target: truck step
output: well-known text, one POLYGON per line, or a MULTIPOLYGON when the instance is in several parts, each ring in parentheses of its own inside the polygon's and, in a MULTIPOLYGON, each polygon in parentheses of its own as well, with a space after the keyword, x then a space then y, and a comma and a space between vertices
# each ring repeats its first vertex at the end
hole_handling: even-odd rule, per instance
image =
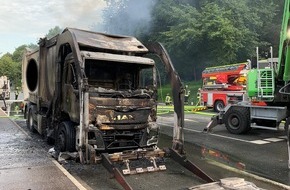
POLYGON ((125 169, 122 170, 124 176, 125 175, 139 174, 143 173, 152 172, 162 171, 166 170, 166 166, 162 163, 156 161, 156 158, 152 157, 147 161, 144 161, 143 159, 143 165, 146 164, 149 166, 139 167, 134 167, 134 164, 130 165, 130 161, 128 160, 126 160, 124 161, 125 165, 125 169))
POLYGON ((149 148, 151 149, 140 149, 131 151, 127 151, 110 154, 109 153, 108 158, 112 164, 116 167, 120 168, 123 174, 124 175, 137 174, 151 172, 162 171, 166 170, 166 167, 163 160, 165 153, 163 150, 159 149, 155 149, 149 148))

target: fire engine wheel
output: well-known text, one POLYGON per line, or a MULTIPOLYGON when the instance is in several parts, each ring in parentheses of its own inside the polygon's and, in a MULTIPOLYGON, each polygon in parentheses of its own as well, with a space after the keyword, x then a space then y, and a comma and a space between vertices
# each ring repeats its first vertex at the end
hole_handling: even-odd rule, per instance
POLYGON ((66 122, 62 122, 59 126, 57 137, 57 143, 56 147, 58 151, 62 152, 66 151, 73 152, 76 150, 75 146, 76 136, 75 138, 76 134, 75 128, 72 122, 68 121, 64 121, 66 122))
POLYGON ((28 128, 31 132, 36 133, 36 129, 34 127, 33 120, 32 109, 29 109, 28 116, 26 121, 27 125, 28 128))
POLYGON ((251 129, 250 124, 250 116, 249 109, 244 107, 234 106, 235 107, 231 107, 226 113, 224 117, 224 122, 227 129, 230 133, 237 134, 242 134, 247 132, 251 129))
POLYGON ((220 112, 225 106, 224 102, 221 100, 217 100, 214 104, 214 111, 216 112, 220 112))

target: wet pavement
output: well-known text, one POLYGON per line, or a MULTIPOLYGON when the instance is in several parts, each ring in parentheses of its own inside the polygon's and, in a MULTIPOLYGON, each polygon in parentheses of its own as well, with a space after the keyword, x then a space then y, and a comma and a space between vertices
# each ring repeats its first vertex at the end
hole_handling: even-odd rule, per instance
MULTIPOLYGON (((0 157, 0 189, 37 189, 79 189, 53 164, 51 156, 46 153, 52 147, 45 143, 39 135, 30 133, 29 132, 23 119, 16 119, 15 122, 21 127, 16 127, 13 121, 6 118, 0 118, 0 148, 1 152, 0 157)), ((287 186, 279 183, 276 184, 272 181, 253 174, 249 173, 244 169, 235 169, 230 163, 237 163, 241 159, 229 157, 230 161, 225 164, 224 160, 219 161, 211 158, 214 149, 209 150, 192 140, 197 138, 191 133, 186 132, 186 141, 185 146, 187 157, 213 178, 217 180, 228 177, 241 177, 248 181, 252 182, 261 188, 273 190, 287 189, 287 186)), ((134 189, 185 189, 192 186, 206 183, 169 158, 165 158, 167 170, 163 172, 159 172, 126 176, 126 179, 134 189)), ((72 160, 68 160, 67 162, 63 163, 63 167, 87 189, 123 189, 102 165, 82 165, 72 160)), ((161 127, 162 132, 159 143, 159 147, 170 147, 172 140, 171 134, 172 130, 169 128, 161 127)), ((203 136, 207 139, 213 137, 203 136)), ((225 146, 220 148, 224 150, 225 146)))
POLYGON ((4 115, 2 110, 0 110, 0 161, 0 189, 13 190, 32 189, 78 189, 61 171, 53 162, 51 158, 47 154, 47 150, 43 146, 42 139, 39 138, 35 139, 28 135, 27 132, 20 128, 12 121, 4 115))
MULTIPOLYGON (((205 184, 206 183, 183 167, 169 158, 165 158, 165 162, 167 169, 166 171, 151 173, 132 175, 125 177, 134 190, 138 189, 148 190, 155 189, 180 190, 189 188, 190 187, 201 184, 205 184)), ((259 176, 253 175, 241 170, 232 168, 214 161, 203 154, 202 147, 196 145, 191 143, 185 143, 185 146, 188 159, 192 161, 209 175, 217 181, 220 179, 230 177, 238 177, 243 178, 248 181, 252 182, 261 188, 271 190, 280 190, 287 189, 286 185, 280 184, 276 184, 264 178, 260 178, 259 176)), ((122 188, 107 171, 102 165, 82 165, 73 161, 67 161, 67 163, 63 165, 72 175, 84 182, 92 189, 122 189, 122 188)), ((167 147, 171 145, 172 137, 162 134, 159 143, 159 147, 167 147)))
MULTIPOLYGON (((196 153, 201 152, 201 156, 209 161, 213 161, 216 163, 221 164, 230 170, 235 170, 239 173, 245 173, 249 176, 248 180, 259 178, 263 181, 269 181, 269 182, 277 185, 283 189, 290 189, 290 171, 287 166, 288 159, 287 147, 284 130, 275 131, 255 129, 251 130, 248 134, 242 135, 229 134, 223 124, 214 128, 211 134, 203 133, 203 128, 207 125, 210 120, 210 116, 206 116, 197 114, 186 114, 185 118, 184 138, 187 143, 186 151, 190 151, 197 148, 201 149, 196 153)), ((172 113, 167 115, 162 115, 159 119, 162 133, 171 136, 172 132, 173 117, 172 113)), ((212 174, 218 176, 218 170, 212 174)), ((273 189, 271 188, 263 187, 267 189, 273 189)))

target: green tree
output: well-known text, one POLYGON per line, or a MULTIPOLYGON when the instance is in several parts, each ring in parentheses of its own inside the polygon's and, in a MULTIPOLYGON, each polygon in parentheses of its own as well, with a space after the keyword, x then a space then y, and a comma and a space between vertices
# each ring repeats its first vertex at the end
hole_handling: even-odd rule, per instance
POLYGON ((34 50, 38 48, 39 47, 35 44, 32 44, 32 43, 28 45, 22 45, 16 48, 12 55, 12 57, 13 61, 17 62, 21 64, 22 58, 23 58, 23 54, 25 49, 28 48, 32 50, 34 50))
POLYGON ((153 14, 154 22, 153 30, 151 35, 159 41, 163 42, 169 51, 178 71, 184 80, 192 80, 194 76, 200 76, 201 72, 204 67, 239 62, 244 61, 254 55, 256 46, 268 46, 272 43, 266 38, 268 30, 266 23, 272 23, 277 9, 277 7, 273 0, 266 0, 266 2, 261 0, 257 1, 243 0, 245 1, 233 0, 201 0, 190 4, 185 0, 173 1, 175 0, 164 0, 158 2, 154 8, 153 14))
POLYGON ((23 57, 24 49, 27 48, 27 45, 22 45, 18 47, 17 47, 13 53, 12 56, 13 61, 20 63, 21 63, 22 57, 23 57))
POLYGON ((8 54, 3 55, 0 60, 0 76, 7 76, 10 81, 14 84, 20 85, 21 83, 21 64, 20 64, 16 62, 11 58, 13 57, 10 53, 6 53, 8 54))
MULTIPOLYGON (((108 33, 116 33, 136 36, 144 42, 151 41, 158 41, 164 44, 169 53, 177 71, 183 80, 188 80, 199 79, 202 71, 205 67, 239 62, 243 62, 255 55, 255 47, 266 48, 273 44, 275 52, 278 52, 280 24, 282 20, 283 6, 283 0, 242 0, 163 0, 157 1, 150 0, 151 6, 147 6, 146 13, 151 15, 147 17, 152 19, 135 23, 131 18, 135 16, 137 18, 141 15, 140 11, 136 12, 134 9, 140 1, 128 0, 116 0, 118 1, 107 0, 109 6, 104 13, 104 23, 108 33), (127 24, 123 23, 125 19, 127 24)), ((162 78, 166 78, 163 69, 159 68, 162 78)))
POLYGON ((37 45, 30 43, 32 44, 26 45, 22 45, 16 48, 11 57, 12 58, 12 62, 10 64, 12 68, 11 69, 9 72, 10 74, 9 78, 15 86, 21 86, 21 80, 22 72, 21 74, 22 65, 22 61, 24 54, 24 50, 27 48, 32 49, 36 49, 37 47, 37 45))

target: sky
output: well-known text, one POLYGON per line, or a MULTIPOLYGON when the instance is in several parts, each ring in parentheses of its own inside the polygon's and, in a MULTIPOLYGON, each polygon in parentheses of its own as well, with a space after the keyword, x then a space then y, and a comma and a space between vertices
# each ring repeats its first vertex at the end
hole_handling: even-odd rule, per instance
POLYGON ((58 26, 63 29, 67 27, 70 27, 89 30, 93 25, 95 29, 102 21, 102 11, 106 6, 105 0, 1 0, 0 7, 0 56, 8 52, 13 53, 16 47, 26 44, 37 44, 39 38, 43 38, 48 32, 48 31, 56 26, 58 26))

